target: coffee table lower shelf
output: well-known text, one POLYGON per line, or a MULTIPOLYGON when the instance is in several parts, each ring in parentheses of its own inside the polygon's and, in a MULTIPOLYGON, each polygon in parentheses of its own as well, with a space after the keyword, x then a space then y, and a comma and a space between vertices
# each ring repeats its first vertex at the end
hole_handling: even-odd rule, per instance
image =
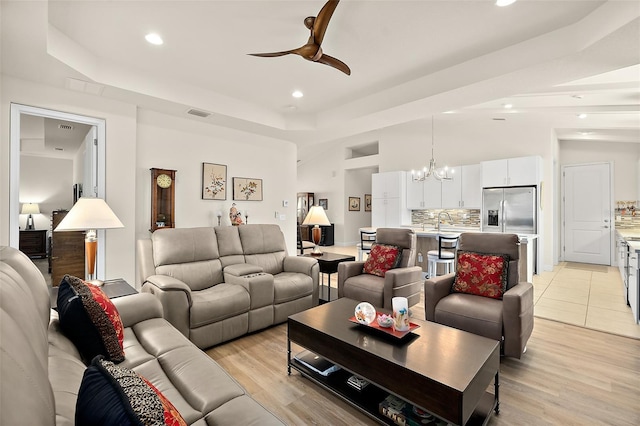
MULTIPOLYGON (((289 363, 289 367, 294 369, 306 378, 342 399, 374 420, 385 425, 395 425, 394 421, 379 413, 379 403, 385 399, 390 393, 372 383, 359 391, 347 384, 347 380, 353 374, 343 368, 327 376, 323 376, 311 370, 299 362, 295 358, 291 358, 289 363)), ((497 404, 494 394, 487 392, 481 399, 466 425, 471 426, 487 424, 497 404)), ((428 425, 447 424, 442 422, 432 421, 428 425)))

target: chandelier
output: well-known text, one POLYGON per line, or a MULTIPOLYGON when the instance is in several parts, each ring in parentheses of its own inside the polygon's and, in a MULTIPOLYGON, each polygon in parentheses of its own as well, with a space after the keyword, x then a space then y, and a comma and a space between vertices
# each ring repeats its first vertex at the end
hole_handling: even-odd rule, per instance
POLYGON ((432 123, 431 129, 432 135, 432 153, 429 165, 424 167, 423 170, 419 171, 412 170, 411 172, 413 181, 419 182, 427 180, 427 179, 432 176, 438 181, 447 180, 451 180, 454 178, 448 174, 450 170, 452 174, 453 172, 452 168, 451 170, 446 166, 442 169, 437 169, 436 162, 434 156, 434 119, 432 115, 431 119, 432 123))

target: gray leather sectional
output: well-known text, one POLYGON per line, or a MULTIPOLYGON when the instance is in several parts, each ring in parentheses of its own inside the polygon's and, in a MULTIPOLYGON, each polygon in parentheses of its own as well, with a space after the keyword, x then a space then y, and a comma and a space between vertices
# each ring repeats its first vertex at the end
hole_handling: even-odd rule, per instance
POLYGON ((284 236, 279 226, 274 224, 251 224, 239 226, 231 226, 161 229, 154 232, 149 239, 139 240, 137 248, 138 276, 142 291, 154 294, 162 304, 165 318, 200 348, 206 348, 260 329, 287 321, 288 316, 317 305, 319 268, 316 259, 288 255, 284 236))
MULTIPOLYGON (((49 290, 42 275, 34 264, 21 251, 8 247, 0 247, 0 425, 73 425, 78 391, 86 367, 72 342, 61 332, 57 316, 50 308, 49 290)), ((124 325, 124 342, 125 360, 120 364, 142 375, 161 391, 176 408, 189 425, 282 425, 281 421, 250 397, 240 385, 223 369, 162 317, 162 307, 157 298, 150 294, 143 293, 113 299, 124 325)))

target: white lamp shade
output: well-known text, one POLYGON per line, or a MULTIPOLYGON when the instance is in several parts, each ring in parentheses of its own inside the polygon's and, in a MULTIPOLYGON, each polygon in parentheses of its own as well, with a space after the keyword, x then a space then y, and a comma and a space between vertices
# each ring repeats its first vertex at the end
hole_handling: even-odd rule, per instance
POLYGON ((35 203, 24 203, 22 206, 21 214, 40 214, 39 204, 35 203))
POLYGON ((322 206, 312 206, 309 211, 302 224, 305 225, 317 225, 330 226, 331 224, 322 206))
POLYGON ((81 197, 59 224, 54 231, 67 231, 90 230, 101 229, 122 228, 124 226, 104 200, 99 198, 81 197))

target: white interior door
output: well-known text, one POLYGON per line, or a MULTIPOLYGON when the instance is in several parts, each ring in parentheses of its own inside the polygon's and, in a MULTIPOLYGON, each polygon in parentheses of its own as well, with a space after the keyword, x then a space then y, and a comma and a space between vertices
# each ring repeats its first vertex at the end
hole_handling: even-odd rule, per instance
POLYGON ((563 220, 564 228, 564 260, 569 261, 607 265, 611 265, 611 239, 612 235, 611 212, 612 201, 611 197, 610 164, 606 163, 594 164, 563 166, 563 194, 564 216, 563 220))

